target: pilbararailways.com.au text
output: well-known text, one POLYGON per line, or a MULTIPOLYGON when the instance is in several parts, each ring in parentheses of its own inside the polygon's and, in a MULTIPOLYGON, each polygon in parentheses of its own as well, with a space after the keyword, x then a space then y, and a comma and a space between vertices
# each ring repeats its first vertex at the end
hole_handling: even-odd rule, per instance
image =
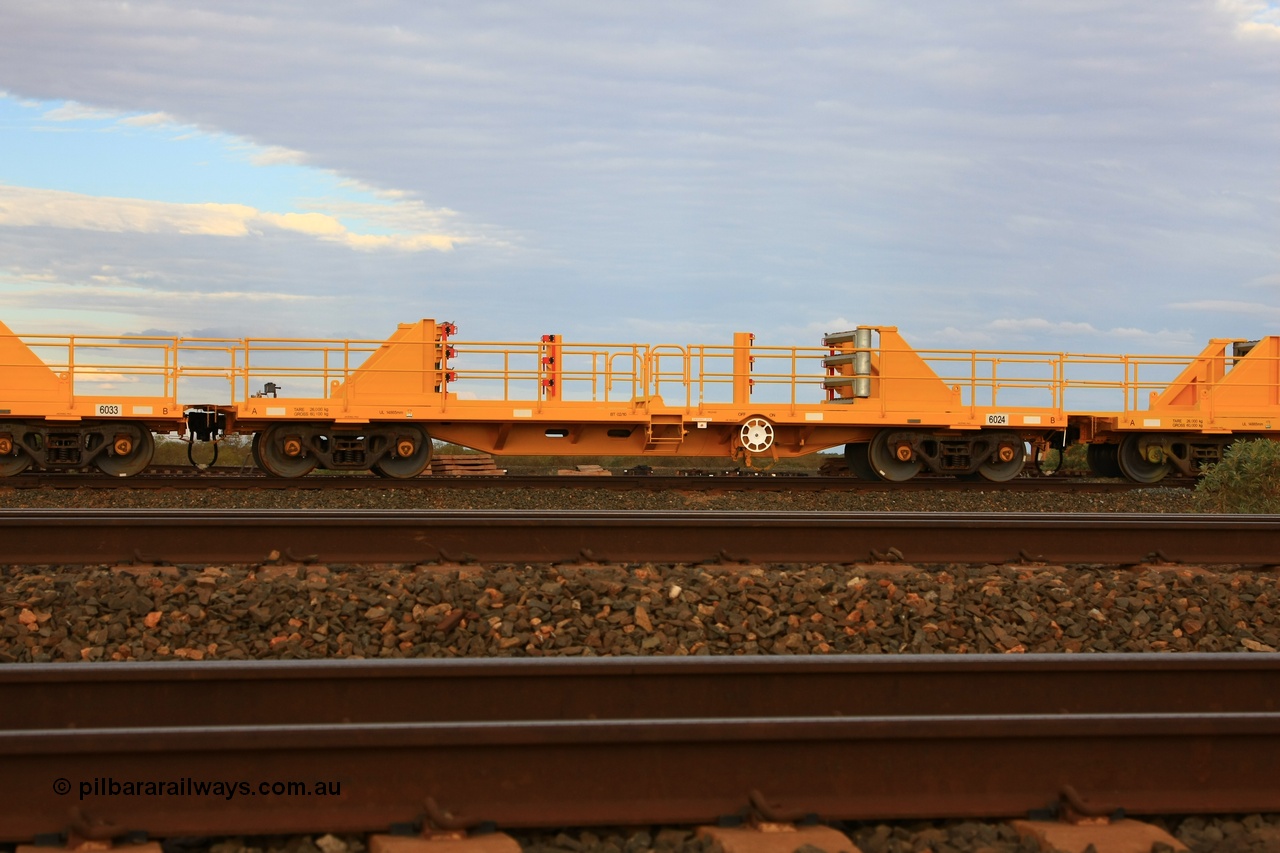
MULTIPOLYGON (((219 797, 229 801, 237 797, 276 796, 308 797, 313 796, 341 797, 341 781, 323 780, 314 782, 282 781, 208 780, 185 777, 174 780, 161 780, 119 779, 107 776, 80 781, 77 786, 79 798, 122 796, 132 797, 201 796, 219 797)), ((74 789, 70 780, 61 777, 53 781, 53 790, 59 795, 67 795, 74 789)))

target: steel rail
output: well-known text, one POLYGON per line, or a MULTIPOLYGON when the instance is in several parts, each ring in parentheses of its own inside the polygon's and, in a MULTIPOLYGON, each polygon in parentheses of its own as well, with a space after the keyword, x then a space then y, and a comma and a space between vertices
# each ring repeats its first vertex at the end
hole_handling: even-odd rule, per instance
POLYGON ((1280 656, 1237 653, 1129 654, 1095 655, 917 655, 793 656, 397 660, 235 661, 87 664, 29 664, 0 667, 0 705, 5 729, 122 727, 137 723, 138 708, 148 708, 148 723, 154 726, 419 721, 504 721, 528 719, 655 719, 696 713, 709 716, 788 716, 800 701, 810 716, 874 716, 898 713, 903 706, 944 714, 1058 713, 1122 713, 1280 711, 1280 656))
MULTIPOLYGON (((324 474, 291 479, 241 474, 144 474, 123 478, 91 473, 27 473, 0 480, 0 486, 20 489, 53 488, 129 489, 144 490, 174 489, 279 490, 512 490, 591 489, 606 491, 834 491, 860 493, 931 491, 961 491, 1104 493, 1127 492, 1154 486, 1123 481, 1056 477, 1025 477, 1002 482, 968 481, 947 477, 919 477, 903 483, 875 482, 849 477, 794 475, 707 475, 587 476, 523 475, 491 476, 429 476, 405 479, 394 479, 365 475, 324 474)), ((1158 484, 1157 488, 1189 489, 1197 482, 1190 478, 1171 478, 1158 484)))
POLYGON ((161 562, 176 563, 277 561, 347 563, 367 562, 444 563, 537 561, 542 562, 826 562, 995 563, 1015 561, 1134 564, 1150 562, 1268 565, 1280 563, 1280 515, 972 513, 638 512, 634 511, 124 510, 63 510, 19 509, 0 511, 1 560, 8 564, 161 562))
POLYGON ((156 836, 382 830, 427 821, 446 829, 492 823, 505 827, 704 822, 750 811, 767 820, 1014 816, 1050 806, 1064 796, 1099 813, 1270 812, 1280 809, 1280 657, 1268 655, 1182 655, 842 657, 684 659, 304 662, 148 665, 23 665, 0 669, 4 700, 49 692, 44 723, 30 716, 0 728, 0 840, 62 834, 104 838, 140 831, 156 836), (309 793, 271 786, 300 781, 309 793), (198 792, 215 781, 231 787, 198 792))

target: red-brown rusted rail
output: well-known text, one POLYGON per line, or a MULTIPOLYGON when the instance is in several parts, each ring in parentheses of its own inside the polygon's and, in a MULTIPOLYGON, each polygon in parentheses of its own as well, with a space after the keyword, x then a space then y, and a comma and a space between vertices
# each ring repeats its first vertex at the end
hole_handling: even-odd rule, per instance
POLYGON ((1032 561, 1131 564, 1149 561, 1271 565, 1280 562, 1280 516, 981 513, 626 512, 548 511, 483 511, 39 510, 0 510, 0 563, 230 562, 251 563, 274 560, 340 562, 509 562, 513 561, 830 562, 902 561, 915 563, 1032 561))
POLYGON ((503 827, 704 822, 752 810, 770 820, 1013 816, 1049 806, 1065 794, 1088 810, 1143 813, 1280 811, 1280 656, 1187 654, 1138 656, 904 656, 536 661, 525 660, 9 666, 0 670, 0 698, 6 711, 0 737, 0 840, 64 833, 113 838, 139 830, 156 836, 382 830, 426 820, 447 828, 491 822, 503 827))
MULTIPOLYGON (((137 489, 314 490, 510 490, 593 489, 605 491, 787 491, 808 492, 833 491, 861 493, 929 491, 969 491, 1059 493, 1108 493, 1127 492, 1151 486, 1120 480, 1104 480, 1073 477, 1025 477, 1002 482, 967 481, 949 477, 918 477, 904 483, 875 482, 848 477, 755 474, 733 475, 567 476, 540 475, 478 476, 431 476, 406 479, 391 479, 368 475, 325 474, 289 479, 231 473, 201 474, 194 472, 183 474, 143 474, 125 479, 96 473, 31 473, 0 480, 0 486, 22 489, 47 488, 137 489)), ((1159 488, 1192 488, 1196 481, 1190 478, 1172 478, 1159 484, 1159 488)))

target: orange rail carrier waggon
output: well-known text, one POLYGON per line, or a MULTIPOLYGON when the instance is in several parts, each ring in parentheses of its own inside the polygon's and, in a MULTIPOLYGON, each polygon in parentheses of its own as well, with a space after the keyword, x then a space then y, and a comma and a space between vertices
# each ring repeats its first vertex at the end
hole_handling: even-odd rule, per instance
POLYGON ((12 476, 32 466, 134 475, 152 460, 155 433, 177 433, 189 442, 217 442, 228 435, 252 435, 254 459, 270 475, 297 478, 317 468, 373 472, 398 479, 420 475, 429 463, 435 439, 501 455, 720 456, 752 464, 843 446, 850 470, 866 479, 906 481, 922 471, 1002 481, 1019 475, 1030 451, 1085 442, 1094 472, 1151 484, 1173 471, 1192 476, 1239 437, 1271 437, 1280 420, 1280 335, 1253 341, 1214 339, 1197 357, 915 350, 891 326, 866 326, 825 336, 820 347, 761 347, 749 333, 736 333, 730 345, 571 344, 552 334, 530 343, 461 342, 452 324, 423 320, 402 326, 386 341, 16 335, 0 323, 0 476, 12 476))

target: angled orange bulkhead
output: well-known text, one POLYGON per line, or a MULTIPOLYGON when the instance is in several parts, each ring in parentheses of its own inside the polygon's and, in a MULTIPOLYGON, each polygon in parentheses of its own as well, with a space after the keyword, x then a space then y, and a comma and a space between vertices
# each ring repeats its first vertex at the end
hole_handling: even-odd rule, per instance
POLYGON ((71 404, 71 385, 69 376, 57 374, 25 343, 4 324, 0 322, 0 373, 4 374, 0 386, 0 413, 11 416, 43 416, 48 414, 52 407, 69 408, 71 404))

